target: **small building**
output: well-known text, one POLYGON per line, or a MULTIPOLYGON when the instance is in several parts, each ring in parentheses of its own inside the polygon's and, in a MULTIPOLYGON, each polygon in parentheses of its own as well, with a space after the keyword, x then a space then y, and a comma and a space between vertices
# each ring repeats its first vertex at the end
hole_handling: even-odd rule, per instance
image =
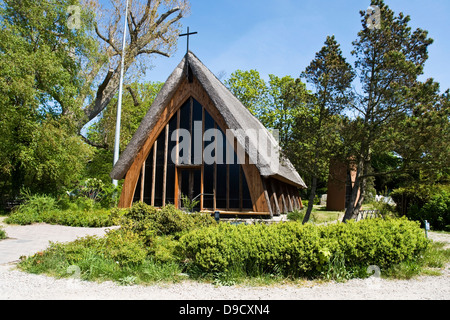
MULTIPOLYGON (((344 162, 336 160, 331 160, 330 165, 329 172, 330 172, 328 181, 327 202, 327 210, 332 211, 344 211, 347 207, 351 200, 351 196, 356 177, 356 165, 351 162, 348 164, 344 162)), ((357 198, 359 198, 359 193, 357 198)))
POLYGON ((298 190, 307 187, 289 160, 284 157, 275 138, 213 74, 193 53, 189 51, 167 80, 126 149, 122 153, 111 174, 112 178, 118 180, 125 179, 119 203, 120 208, 130 208, 134 202, 141 201, 158 208, 171 203, 180 209, 183 205, 183 198, 198 202, 196 209, 203 212, 212 212, 219 211, 223 214, 238 215, 263 215, 272 216, 303 208, 298 190))

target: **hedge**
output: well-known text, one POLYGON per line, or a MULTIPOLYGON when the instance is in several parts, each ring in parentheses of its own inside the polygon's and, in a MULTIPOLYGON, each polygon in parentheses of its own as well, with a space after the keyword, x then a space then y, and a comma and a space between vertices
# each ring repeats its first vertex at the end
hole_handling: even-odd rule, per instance
POLYGON ((405 215, 410 219, 421 222, 423 227, 425 219, 429 222, 434 230, 450 230, 450 187, 446 185, 427 186, 422 185, 417 187, 401 188, 394 190, 391 195, 392 199, 395 201, 397 210, 400 215, 405 215))
POLYGON ((186 262, 194 269, 204 273, 217 273, 226 272, 237 268, 249 275, 265 273, 276 273, 294 277, 305 276, 315 276, 337 258, 342 258, 347 268, 366 268, 371 265, 376 265, 382 268, 387 268, 404 261, 416 258, 427 248, 428 242, 418 223, 403 219, 387 220, 377 219, 324 226, 306 225, 296 222, 268 225, 241 225, 235 226, 223 223, 217 226, 195 230, 185 235, 180 238, 180 247, 186 262))

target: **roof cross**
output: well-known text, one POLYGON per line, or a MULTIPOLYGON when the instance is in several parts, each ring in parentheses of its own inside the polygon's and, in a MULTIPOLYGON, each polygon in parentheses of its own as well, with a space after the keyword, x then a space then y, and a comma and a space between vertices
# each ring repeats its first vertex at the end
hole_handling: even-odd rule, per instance
POLYGON ((194 32, 190 33, 189 31, 189 27, 187 27, 187 33, 183 34, 180 34, 179 37, 187 36, 187 52, 189 52, 189 36, 192 35, 198 34, 198 32, 194 32))

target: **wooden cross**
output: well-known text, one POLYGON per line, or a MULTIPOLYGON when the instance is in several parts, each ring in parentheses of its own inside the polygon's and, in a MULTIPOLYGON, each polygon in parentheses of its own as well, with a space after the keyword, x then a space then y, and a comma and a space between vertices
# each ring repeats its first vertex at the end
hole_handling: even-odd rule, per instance
POLYGON ((187 52, 189 52, 189 36, 192 35, 198 34, 198 32, 194 32, 190 33, 189 31, 189 27, 187 27, 187 33, 183 34, 180 34, 179 37, 187 36, 187 52))

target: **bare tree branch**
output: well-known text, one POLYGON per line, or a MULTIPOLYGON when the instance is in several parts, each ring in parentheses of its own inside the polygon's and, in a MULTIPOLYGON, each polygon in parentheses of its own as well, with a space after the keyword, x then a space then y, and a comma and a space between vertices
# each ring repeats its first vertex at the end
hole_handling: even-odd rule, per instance
POLYGON ((138 96, 137 95, 133 89, 132 90, 131 86, 126 86, 126 88, 130 94, 133 100, 134 106, 138 106, 142 103, 139 100, 138 96))
POLYGON ((170 57, 170 55, 168 53, 157 50, 153 50, 149 49, 151 50, 142 50, 138 51, 137 55, 146 54, 158 54, 163 56, 170 57))
POLYGON ((108 150, 109 149, 107 145, 105 144, 101 144, 91 141, 84 136, 80 133, 79 135, 85 143, 96 148, 108 150))
MULTIPOLYGON (((128 19, 129 36, 126 49, 124 69, 125 73, 132 67, 138 57, 142 57, 141 59, 154 54, 169 57, 171 51, 176 44, 178 32, 177 28, 172 28, 185 14, 188 8, 187 1, 180 5, 180 1, 145 0, 142 4, 133 5, 130 9, 128 19), (163 6, 167 9, 161 13, 163 6)), ((105 61, 98 61, 98 64, 93 68, 89 77, 91 82, 100 77, 100 72, 104 72, 105 66, 110 63, 109 70, 98 87, 89 105, 84 108, 85 119, 80 123, 81 127, 86 123, 96 117, 110 103, 118 89, 120 77, 120 64, 117 59, 111 59, 122 54, 116 44, 121 42, 116 38, 122 34, 117 32, 118 28, 118 24, 121 19, 123 8, 123 4, 117 0, 110 0, 114 8, 114 12, 109 24, 102 32, 97 21, 94 25, 96 34, 100 40, 104 42, 105 46, 103 50, 108 59, 105 61)), ((137 101, 132 97, 136 104, 137 101)))

